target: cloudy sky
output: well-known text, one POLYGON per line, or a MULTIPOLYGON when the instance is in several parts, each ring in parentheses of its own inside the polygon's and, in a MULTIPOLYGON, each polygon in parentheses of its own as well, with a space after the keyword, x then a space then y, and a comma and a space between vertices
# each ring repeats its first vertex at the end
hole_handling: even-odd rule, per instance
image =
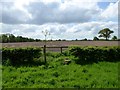
POLYGON ((1 0, 0 3, 0 18, 1 16, 0 23, 0 33, 10 33, 16 35, 20 35, 26 37, 36 38, 40 39, 44 39, 44 35, 41 32, 47 29, 50 33, 51 35, 47 37, 49 38, 47 39, 69 39, 67 40, 76 39, 82 39, 86 38, 89 39, 93 39, 94 36, 98 36, 99 29, 100 30, 104 28, 109 28, 114 31, 114 35, 118 36, 118 0, 1 0))

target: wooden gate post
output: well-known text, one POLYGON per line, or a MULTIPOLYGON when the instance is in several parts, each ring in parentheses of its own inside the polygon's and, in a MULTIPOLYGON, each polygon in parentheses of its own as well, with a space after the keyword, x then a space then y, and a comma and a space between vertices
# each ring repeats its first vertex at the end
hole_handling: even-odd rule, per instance
POLYGON ((44 56, 44 60, 46 64, 46 45, 44 45, 43 50, 44 56))
POLYGON ((62 54, 62 47, 60 47, 61 51, 62 54))

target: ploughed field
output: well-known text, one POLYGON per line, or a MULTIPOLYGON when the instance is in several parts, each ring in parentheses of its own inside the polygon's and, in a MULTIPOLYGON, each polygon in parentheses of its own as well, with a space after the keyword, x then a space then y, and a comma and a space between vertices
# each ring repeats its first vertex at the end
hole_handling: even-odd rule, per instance
MULTIPOLYGON (((52 47, 57 46, 69 46, 73 45, 88 46, 117 46, 120 42, 120 41, 48 41, 47 44, 47 46, 54 46, 52 47)), ((40 41, 42 42, 27 42, 13 43, 2 43, 2 46, 5 47, 18 47, 31 46, 35 46, 42 47, 44 44, 44 42, 40 41)))
MULTIPOLYGON (((45 44, 47 44, 47 47, 54 47, 69 46, 118 46, 120 42, 120 41, 49 41, 45 44)), ((37 47, 43 47, 45 43, 42 41, 40 42, 27 42, 13 43, 2 43, 2 47, 27 47, 31 46, 34 47, 32 46, 37 47)), ((60 51, 60 48, 50 48, 46 50, 53 51, 60 51)), ((66 48, 63 48, 64 51, 66 48)))

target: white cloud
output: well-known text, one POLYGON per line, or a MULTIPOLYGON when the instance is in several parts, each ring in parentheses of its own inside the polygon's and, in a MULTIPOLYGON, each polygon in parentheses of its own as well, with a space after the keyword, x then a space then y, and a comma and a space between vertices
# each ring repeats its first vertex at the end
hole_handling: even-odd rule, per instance
MULTIPOLYGON (((82 39, 86 38, 93 39, 93 37, 98 35, 98 31, 102 29, 107 27, 114 31, 115 32, 114 35, 118 36, 117 17, 117 13, 118 8, 117 6, 118 2, 114 4, 111 3, 105 10, 100 8, 97 3, 98 2, 90 2, 91 0, 88 2, 83 1, 79 2, 79 0, 64 0, 64 4, 63 1, 63 0, 61 4, 61 0, 36 0, 27 0, 25 1, 21 0, 17 0, 13 2, 5 2, 1 4, 3 4, 2 13, 2 20, 3 20, 1 24, 3 23, 2 32, 0 33, 11 33, 16 35, 20 35, 28 37, 44 39, 44 35, 40 32, 43 30, 47 29, 51 32, 53 40, 54 39, 82 39)), ((98 1, 100 0, 96 0, 98 1)))
MULTIPOLYGON (((2 21, 3 23, 12 24, 36 24, 53 23, 79 23, 88 22, 94 20, 108 21, 111 20, 117 20, 118 10, 118 2, 114 4, 111 3, 108 7, 107 9, 103 10, 98 6, 97 2, 77 2, 80 0, 71 0, 69 1, 65 0, 65 2, 63 3, 61 3, 61 0, 34 0, 27 0, 25 1, 21 0, 17 0, 13 2, 3 2, 2 5, 3 6, 2 11, 2 21)), ((98 1, 100 0, 96 0, 98 1)))
MULTIPOLYGON (((29 2, 27 1, 31 2, 29 1, 36 2, 42 2, 40 1, 48 3, 52 2, 56 2, 54 1, 59 2, 115 2, 119 0, 17 0, 18 1, 25 2, 29 2)), ((15 2, 16 0, 1 0, 1 2, 15 2)))
POLYGON ((47 29, 51 34, 51 36, 47 37, 50 39, 52 35, 53 40, 54 39, 60 39, 58 38, 63 39, 85 39, 83 38, 93 39, 94 36, 98 36, 98 32, 102 29, 105 28, 109 28, 114 31, 114 32, 113 36, 114 35, 118 36, 118 27, 116 22, 111 22, 105 23, 107 22, 86 22, 88 23, 74 24, 57 24, 59 23, 52 24, 36 25, 23 24, 21 25, 13 25, 3 24, 3 32, 6 33, 11 33, 16 35, 20 35, 29 37, 36 38, 44 39, 44 35, 40 32, 43 32, 41 31, 47 29))
POLYGON ((22 0, 20 3, 20 0, 15 1, 17 2, 7 3, 3 3, 3 14, 2 12, 3 20, 2 18, 3 23, 14 24, 24 24, 22 23, 31 24, 42 24, 50 22, 52 23, 56 22, 61 23, 73 23, 80 22, 80 23, 89 21, 94 17, 100 13, 101 9, 100 10, 95 1, 94 3, 88 2, 89 3, 82 2, 78 3, 74 2, 67 2, 63 3, 57 2, 54 1, 56 0, 51 0, 55 2, 52 2, 46 3, 45 1, 43 2, 32 2, 27 1, 23 3, 22 0))
POLYGON ((118 3, 117 1, 114 5, 114 3, 110 3, 110 5, 104 10, 103 11, 101 14, 101 19, 110 20, 116 20, 117 22, 118 18, 118 3))

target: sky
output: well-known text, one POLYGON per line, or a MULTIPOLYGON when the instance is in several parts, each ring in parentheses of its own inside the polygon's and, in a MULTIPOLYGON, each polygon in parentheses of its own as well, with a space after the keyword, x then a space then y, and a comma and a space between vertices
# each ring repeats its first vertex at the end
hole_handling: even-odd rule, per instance
POLYGON ((117 0, 1 0, 0 3, 0 34, 7 33, 13 34, 16 36, 21 36, 28 37, 36 39, 44 39, 44 34, 41 32, 47 30, 50 34, 51 35, 47 35, 47 39, 54 39, 52 40, 59 39, 73 40, 78 39, 85 39, 85 38, 89 39, 93 39, 93 37, 97 36, 98 38, 98 32, 103 29, 105 28, 109 28, 109 29, 114 31, 115 32, 111 35, 114 36, 114 35, 118 36, 118 5, 119 1, 117 0))

